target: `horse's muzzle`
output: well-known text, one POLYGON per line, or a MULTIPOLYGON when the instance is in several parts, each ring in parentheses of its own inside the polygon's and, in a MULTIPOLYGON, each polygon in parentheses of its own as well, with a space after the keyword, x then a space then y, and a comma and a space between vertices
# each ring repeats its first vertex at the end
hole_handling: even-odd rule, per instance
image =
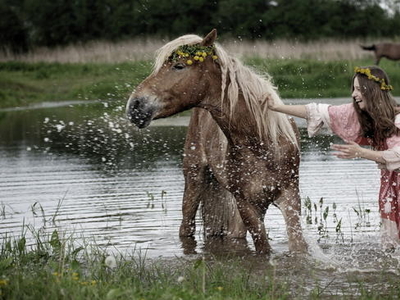
POLYGON ((144 97, 137 97, 135 98, 130 98, 127 104, 126 111, 128 119, 139 128, 145 128, 152 122, 153 116, 155 110, 153 106, 149 105, 147 99, 144 97))

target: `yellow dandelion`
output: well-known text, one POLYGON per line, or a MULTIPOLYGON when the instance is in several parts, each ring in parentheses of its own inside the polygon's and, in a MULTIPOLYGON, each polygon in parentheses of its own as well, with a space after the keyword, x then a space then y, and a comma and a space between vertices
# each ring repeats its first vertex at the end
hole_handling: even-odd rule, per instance
POLYGON ((8 285, 8 280, 2 279, 4 280, 0 280, 0 286, 4 286, 8 285))
POLYGON ((218 56, 217 55, 213 55, 212 58, 214 60, 218 59, 218 56))
POLYGON ((204 57, 208 56, 207 55, 207 53, 206 52, 202 52, 201 56, 202 55, 204 57))
POLYGON ((222 291, 223 289, 223 287, 219 286, 217 288, 218 291, 222 291))
POLYGON ((195 54, 198 56, 202 55, 202 52, 201 51, 197 51, 195 54))
POLYGON ((195 61, 199 60, 200 57, 196 55, 195 57, 194 55, 194 60, 197 60, 195 61))
POLYGON ((204 58, 203 57, 199 57, 199 61, 202 62, 204 61, 204 58))
POLYGON ((186 61, 187 65, 192 65, 193 63, 193 61, 192 60, 188 60, 186 61))

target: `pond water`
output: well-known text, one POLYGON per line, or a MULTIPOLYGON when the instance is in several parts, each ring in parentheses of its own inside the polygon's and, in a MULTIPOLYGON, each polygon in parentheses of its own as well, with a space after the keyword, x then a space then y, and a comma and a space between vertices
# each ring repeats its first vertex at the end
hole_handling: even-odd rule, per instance
MULTIPOLYGON (((149 128, 139 131, 124 118, 124 103, 112 102, 76 103, 51 108, 23 109, 0 112, 0 236, 5 237, 33 234, 37 230, 51 231, 56 228, 67 236, 71 234, 112 251, 123 253, 140 252, 151 258, 171 258, 184 256, 187 250, 178 237, 178 231, 181 219, 181 205, 184 183, 181 168, 182 148, 186 131, 187 117, 171 118, 154 122, 149 128)), ((341 160, 331 155, 330 143, 341 141, 334 136, 324 135, 309 139, 302 128, 302 161, 300 171, 300 184, 303 207, 302 220, 305 234, 314 257, 336 267, 335 272, 352 269, 363 270, 379 269, 384 253, 380 253, 380 222, 378 212, 377 197, 379 185, 379 173, 374 163, 366 160, 341 160)), ((279 210, 271 206, 265 219, 276 261, 283 260, 288 250, 285 225, 279 210)), ((203 242, 201 222, 199 218, 196 235, 197 244, 191 246, 199 255, 207 250, 203 242)), ((245 249, 254 250, 249 237, 245 249)))

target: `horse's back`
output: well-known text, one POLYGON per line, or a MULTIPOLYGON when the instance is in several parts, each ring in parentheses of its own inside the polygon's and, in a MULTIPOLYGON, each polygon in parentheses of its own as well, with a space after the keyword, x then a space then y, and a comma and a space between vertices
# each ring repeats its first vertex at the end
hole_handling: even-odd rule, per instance
POLYGON ((382 43, 376 45, 377 50, 377 54, 382 55, 380 56, 386 57, 393 60, 397 60, 400 59, 400 44, 392 43, 382 43))

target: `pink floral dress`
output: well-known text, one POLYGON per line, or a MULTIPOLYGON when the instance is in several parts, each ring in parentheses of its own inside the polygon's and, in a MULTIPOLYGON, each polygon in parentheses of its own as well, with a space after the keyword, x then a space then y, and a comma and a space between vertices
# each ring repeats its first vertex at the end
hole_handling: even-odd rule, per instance
MULTIPOLYGON (((400 245, 400 136, 395 135, 385 140, 387 141, 381 150, 386 164, 377 163, 381 171, 379 198, 379 209, 381 216, 383 233, 382 238, 384 245, 400 245)), ((359 136, 360 127, 355 110, 352 103, 335 106, 324 104, 311 103, 306 105, 307 115, 307 127, 309 136, 311 137, 318 133, 324 124, 328 127, 328 129, 345 141, 353 141, 361 145, 371 145, 368 139, 359 136)), ((400 114, 396 116, 395 123, 396 127, 400 128, 400 114)))

